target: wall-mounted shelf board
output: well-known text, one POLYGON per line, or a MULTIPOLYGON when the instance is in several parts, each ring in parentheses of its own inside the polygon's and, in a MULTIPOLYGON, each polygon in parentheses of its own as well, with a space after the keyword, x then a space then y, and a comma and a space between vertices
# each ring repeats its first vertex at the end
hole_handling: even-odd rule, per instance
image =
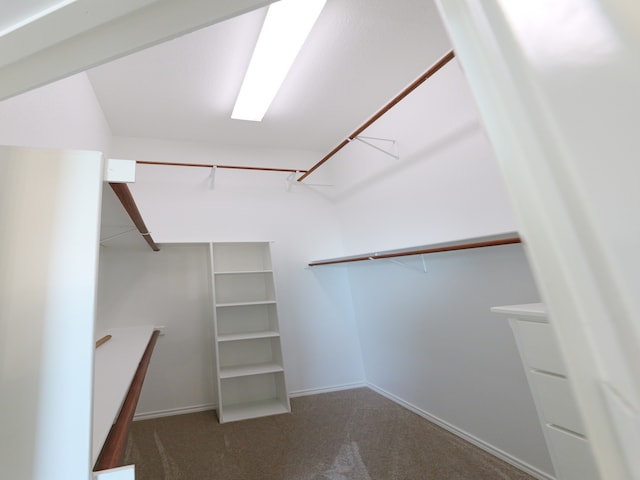
POLYGON ((123 328, 111 328, 97 337, 109 334, 113 337, 95 350, 94 360, 93 421, 92 465, 94 465, 125 398, 139 364, 153 332, 153 325, 123 328))
POLYGON ((230 275, 244 275, 248 274, 267 273, 273 273, 272 270, 253 270, 249 271, 233 271, 221 272, 217 272, 213 273, 217 276, 230 275))
POLYGON ((478 237, 448 242, 444 242, 401 249, 380 251, 355 255, 318 260, 314 260, 308 263, 308 267, 342 264, 363 261, 386 259, 407 256, 418 255, 422 255, 469 249, 504 245, 521 243, 522 241, 515 231, 509 233, 478 237))

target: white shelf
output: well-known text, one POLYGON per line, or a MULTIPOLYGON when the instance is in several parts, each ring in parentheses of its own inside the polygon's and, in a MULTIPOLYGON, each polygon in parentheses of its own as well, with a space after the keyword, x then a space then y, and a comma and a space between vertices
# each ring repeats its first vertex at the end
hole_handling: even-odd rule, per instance
POLYGON ((141 327, 118 328, 112 328, 105 331, 97 338, 108 334, 113 335, 111 339, 96 349, 94 363, 93 410, 93 426, 92 465, 94 465, 110 430, 118 414, 153 331, 154 326, 139 326, 141 327))
POLYGON ((276 304, 276 300, 264 300, 262 301, 237 302, 227 303, 222 303, 216 304, 217 309, 218 308, 243 306, 260 305, 276 304))
POLYGON ((275 331, 263 331, 261 332, 242 333, 219 335, 218 338, 218 342, 230 342, 234 341, 247 340, 279 337, 279 332, 275 331))
POLYGON ((283 365, 272 362, 270 363, 237 366, 229 367, 221 367, 219 373, 220 379, 236 378, 246 376, 266 374, 284 371, 283 365))
POLYGON ((259 274, 271 274, 274 272, 271 270, 249 270, 247 271, 232 271, 214 272, 214 275, 238 275, 259 274))
POLYGON ((220 423, 289 412, 290 408, 286 388, 277 313, 276 296, 269 243, 265 242, 248 243, 210 243, 212 281, 214 305, 214 329, 218 395, 218 414, 220 423))
POLYGON ((271 399, 267 400, 229 406, 225 406, 223 412, 224 422, 228 422, 279 414, 289 413, 288 405, 280 399, 271 399))
POLYGON ((518 317, 528 317, 544 319, 546 322, 548 317, 546 306, 542 303, 532 303, 530 304, 525 304, 504 306, 492 307, 490 312, 518 317))

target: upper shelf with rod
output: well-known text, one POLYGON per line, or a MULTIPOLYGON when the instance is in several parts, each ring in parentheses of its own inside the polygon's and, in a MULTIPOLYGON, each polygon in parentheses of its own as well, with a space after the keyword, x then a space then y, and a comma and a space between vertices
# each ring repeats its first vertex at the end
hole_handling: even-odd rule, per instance
POLYGON ((522 243, 521 239, 515 232, 502 235, 497 235, 485 237, 479 237, 462 241, 439 243, 406 249, 372 253, 353 256, 341 257, 329 259, 311 261, 307 266, 311 267, 349 263, 369 260, 388 259, 407 256, 418 255, 487 247, 504 245, 522 243))

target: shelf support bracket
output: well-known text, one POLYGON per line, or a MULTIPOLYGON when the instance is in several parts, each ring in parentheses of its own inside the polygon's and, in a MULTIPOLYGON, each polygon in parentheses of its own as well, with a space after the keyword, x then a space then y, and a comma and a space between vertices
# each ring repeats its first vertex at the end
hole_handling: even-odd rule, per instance
POLYGON ((362 136, 357 136, 352 139, 357 140, 397 160, 401 159, 400 158, 398 144, 397 140, 381 138, 362 136), (391 144, 392 150, 390 151, 380 147, 369 141, 369 140, 373 140, 381 142, 386 142, 391 144))
POLYGON ((368 259, 371 260, 385 260, 389 262, 411 270, 413 270, 424 273, 427 273, 426 262, 423 254, 420 255, 422 262, 422 268, 420 268, 408 265, 400 261, 393 258, 376 258, 377 253, 373 256, 369 256, 368 259))
POLYGON ((214 189, 215 185, 215 178, 217 170, 217 166, 215 165, 214 164, 211 168, 211 170, 209 178, 209 189, 212 190, 214 189))

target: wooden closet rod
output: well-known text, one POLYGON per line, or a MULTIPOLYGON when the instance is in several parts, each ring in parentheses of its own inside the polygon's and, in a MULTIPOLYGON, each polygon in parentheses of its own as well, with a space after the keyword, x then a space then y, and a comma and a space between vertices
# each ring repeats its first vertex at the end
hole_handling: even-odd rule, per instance
POLYGON ((289 172, 287 173, 306 173, 308 170, 302 170, 281 168, 261 167, 246 166, 228 165, 206 164, 180 163, 176 162, 167 162, 145 161, 136 161, 137 164, 150 165, 175 166, 188 167, 218 168, 231 169, 236 169, 260 171, 289 172))
POLYGON ((120 201, 136 227, 150 247, 156 252, 160 250, 158 246, 154 241, 151 236, 138 209, 134 199, 126 183, 108 183, 120 201))
POLYGON ((154 330, 142 357, 117 418, 109 433, 94 467, 93 471, 98 471, 110 469, 120 466, 127 442, 128 435, 130 427, 136 408, 153 350, 160 332, 158 330, 154 330))
POLYGON ((377 112, 368 120, 350 135, 318 162, 314 165, 303 175, 296 181, 300 182, 303 180, 319 167, 323 164, 364 131, 393 107, 448 63, 455 55, 453 50, 448 52, 412 83, 403 90, 377 112))
POLYGON ((383 259, 405 256, 427 254, 467 249, 479 248, 502 245, 521 243, 521 237, 511 237, 502 239, 442 246, 391 253, 377 254, 359 256, 339 259, 314 261, 308 264, 311 267, 316 266, 336 264, 355 262, 359 261, 383 259))

